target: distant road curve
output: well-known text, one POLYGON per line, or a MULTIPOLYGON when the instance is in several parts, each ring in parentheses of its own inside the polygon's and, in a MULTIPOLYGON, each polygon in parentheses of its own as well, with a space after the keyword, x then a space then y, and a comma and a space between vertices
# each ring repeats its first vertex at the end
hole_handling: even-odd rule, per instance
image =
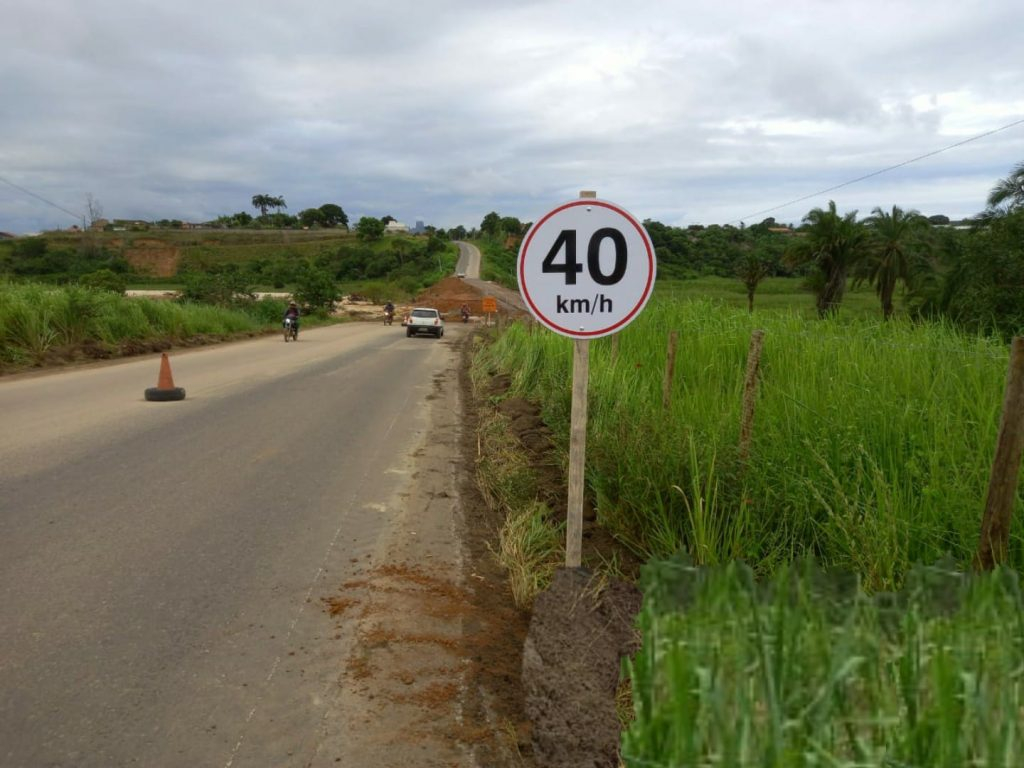
POLYGON ((485 296, 493 296, 504 312, 512 314, 526 313, 527 310, 518 291, 512 290, 493 282, 480 279, 481 253, 475 245, 460 241, 456 241, 459 251, 459 257, 456 267, 456 274, 464 274, 466 282, 485 296))
POLYGON ((459 251, 459 256, 455 270, 457 275, 461 274, 470 279, 479 279, 480 275, 481 255, 479 249, 474 245, 461 241, 455 241, 459 251))

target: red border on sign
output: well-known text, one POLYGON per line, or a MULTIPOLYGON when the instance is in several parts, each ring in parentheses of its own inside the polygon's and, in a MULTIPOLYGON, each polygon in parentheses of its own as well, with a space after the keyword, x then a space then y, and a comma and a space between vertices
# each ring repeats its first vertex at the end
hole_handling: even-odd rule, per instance
POLYGON ((551 329, 576 338, 584 338, 605 335, 629 323, 645 304, 650 293, 655 271, 653 246, 647 233, 631 214, 614 204, 593 199, 581 199, 568 202, 550 211, 530 229, 520 249, 517 269, 519 281, 520 291, 526 300, 535 316, 551 329), (582 331, 565 328, 549 320, 535 305, 524 282, 524 255, 535 234, 546 221, 556 214, 576 206, 600 206, 614 211, 623 216, 638 232, 645 246, 648 259, 648 276, 644 290, 638 302, 628 314, 612 326, 592 331, 582 331))

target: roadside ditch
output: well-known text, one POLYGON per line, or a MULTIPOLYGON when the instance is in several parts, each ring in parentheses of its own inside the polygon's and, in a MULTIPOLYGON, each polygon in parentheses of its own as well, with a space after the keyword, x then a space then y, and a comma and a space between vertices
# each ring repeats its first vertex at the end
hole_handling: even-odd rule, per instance
POLYGON ((591 504, 586 505, 584 517, 584 566, 580 569, 564 569, 565 459, 542 418, 539 406, 510 394, 511 379, 500 372, 474 366, 475 352, 492 337, 483 329, 469 337, 463 346, 460 385, 463 389, 465 456, 475 456, 475 487, 465 489, 467 499, 478 498, 479 503, 467 503, 468 539, 477 571, 497 568, 507 596, 520 615, 509 633, 517 653, 514 679, 504 679, 505 703, 517 709, 508 715, 515 723, 524 764, 558 768, 619 766, 620 733, 628 722, 631 705, 628 686, 620 680, 621 659, 639 649, 639 636, 633 624, 642 599, 635 585, 640 562, 599 526, 591 504))

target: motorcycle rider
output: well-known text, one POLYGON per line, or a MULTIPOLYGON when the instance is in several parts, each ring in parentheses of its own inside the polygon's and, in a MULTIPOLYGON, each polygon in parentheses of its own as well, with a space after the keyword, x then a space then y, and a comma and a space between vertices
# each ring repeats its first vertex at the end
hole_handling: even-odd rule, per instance
POLYGON ((460 313, 464 322, 468 322, 470 314, 470 309, 467 303, 463 303, 460 309, 460 313))
POLYGON ((284 320, 291 318, 293 324, 295 329, 296 337, 299 329, 299 309, 295 301, 291 301, 285 311, 283 319, 284 320))
POLYGON ((393 317, 395 310, 395 305, 389 300, 384 307, 384 311, 385 315, 389 317, 393 317))

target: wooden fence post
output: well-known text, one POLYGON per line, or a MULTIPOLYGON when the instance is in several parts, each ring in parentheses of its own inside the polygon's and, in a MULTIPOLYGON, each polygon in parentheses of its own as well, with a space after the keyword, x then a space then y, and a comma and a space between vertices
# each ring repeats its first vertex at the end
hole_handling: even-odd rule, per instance
POLYGON ((757 389, 757 379, 763 343, 764 331, 759 328, 753 331, 750 343, 743 392, 739 447, 739 458, 741 462, 745 462, 749 455, 750 446, 752 439, 752 431, 757 389))
POLYGON ((663 385, 663 409, 667 411, 670 407, 672 386, 673 382, 678 338, 678 331, 672 330, 669 335, 666 366, 664 374, 663 385))
POLYGON ((1007 559, 1010 529, 1024 442, 1024 337, 1015 337, 1012 342, 1008 374, 999 431, 989 484, 978 549, 974 559, 975 570, 990 570, 1007 559))

